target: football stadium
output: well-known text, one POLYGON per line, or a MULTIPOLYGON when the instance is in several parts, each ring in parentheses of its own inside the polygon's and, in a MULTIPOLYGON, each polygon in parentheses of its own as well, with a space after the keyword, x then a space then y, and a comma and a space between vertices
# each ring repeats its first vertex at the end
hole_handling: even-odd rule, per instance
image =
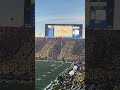
POLYGON ((65 63, 57 61, 56 62, 52 61, 43 61, 39 60, 41 61, 36 61, 36 68, 35 66, 36 72, 36 90, 43 90, 44 88, 45 86, 46 88, 46 84, 47 85, 59 75, 62 71, 68 67, 71 63, 65 63), (38 72, 40 73, 37 73, 38 72))
POLYGON ((45 27, 45 31, 46 37, 36 37, 35 40, 35 83, 35 89, 38 90, 84 90, 85 86, 84 83, 85 69, 84 64, 85 66, 85 39, 82 38, 82 24, 46 24, 45 27))

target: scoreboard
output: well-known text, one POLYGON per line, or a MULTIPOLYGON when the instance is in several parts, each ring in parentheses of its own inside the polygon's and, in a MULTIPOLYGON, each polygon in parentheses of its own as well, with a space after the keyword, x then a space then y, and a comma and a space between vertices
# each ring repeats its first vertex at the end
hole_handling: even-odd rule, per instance
POLYGON ((49 38, 82 38, 82 31, 83 25, 81 24, 46 24, 45 27, 45 36, 49 38))

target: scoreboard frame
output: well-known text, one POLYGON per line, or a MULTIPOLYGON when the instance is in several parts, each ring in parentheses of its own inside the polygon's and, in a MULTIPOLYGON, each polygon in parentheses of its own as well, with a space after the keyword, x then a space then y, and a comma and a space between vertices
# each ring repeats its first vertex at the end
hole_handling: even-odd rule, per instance
MULTIPOLYGON (((45 37, 50 38, 50 37, 48 37, 48 25, 52 25, 55 26, 56 25, 57 26, 58 25, 59 26, 60 25, 60 26, 73 26, 74 27, 74 26, 77 26, 80 27, 79 36, 80 36, 80 38, 82 38, 82 33, 83 33, 83 24, 45 24, 45 37)), ((54 37, 54 38, 60 38, 60 37, 54 37)), ((73 37, 69 37, 69 38, 73 38, 73 37)), ((53 32, 54 33, 54 32, 53 32)), ((61 37, 62 38, 62 37, 61 37)), ((67 38, 67 37, 66 37, 67 38)))

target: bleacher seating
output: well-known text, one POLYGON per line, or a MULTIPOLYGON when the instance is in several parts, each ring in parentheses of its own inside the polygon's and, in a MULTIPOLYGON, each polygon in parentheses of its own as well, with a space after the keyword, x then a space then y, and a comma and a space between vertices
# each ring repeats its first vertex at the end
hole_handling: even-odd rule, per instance
POLYGON ((47 88, 46 86, 46 90, 84 90, 85 88, 84 80, 85 76, 85 69, 84 64, 81 64, 81 62, 76 62, 78 63, 72 63, 71 66, 70 66, 62 73, 49 85, 48 86, 47 88), (74 70, 74 75, 70 75, 70 73, 69 73, 71 70, 74 70), (77 66, 76 70, 74 69, 73 69, 75 65, 76 66, 77 66))
POLYGON ((56 38, 52 39, 46 38, 37 38, 39 37, 35 38, 37 40, 35 40, 36 42, 35 47, 36 47, 35 51, 36 49, 35 57, 38 57, 42 59, 47 58, 48 58, 52 57, 53 59, 62 60, 67 60, 71 61, 80 60, 84 58, 85 56, 85 40, 83 39, 75 39, 65 38, 67 39, 63 38, 56 38))
POLYGON ((36 53, 34 51, 34 37, 33 33, 34 34, 32 30, 27 28, 27 29, 19 27, 0 27, 1 34, 0 38, 1 36, 1 47, 2 47, 0 51, 0 58, 1 56, 0 63, 0 79, 21 80, 34 80, 34 54, 32 53, 36 53))

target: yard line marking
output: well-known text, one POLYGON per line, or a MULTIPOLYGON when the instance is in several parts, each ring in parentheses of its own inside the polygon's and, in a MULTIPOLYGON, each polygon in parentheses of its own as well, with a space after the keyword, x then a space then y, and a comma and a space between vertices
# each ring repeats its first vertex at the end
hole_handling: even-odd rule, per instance
POLYGON ((53 71, 55 70, 50 70, 53 71))
POLYGON ((35 79, 38 81, 39 81, 42 79, 40 78, 35 79))
POLYGON ((49 65, 52 66, 56 66, 56 64, 51 64, 53 65, 49 65))
POLYGON ((57 69, 59 68, 54 68, 57 69))
POLYGON ((48 75, 42 75, 42 77, 46 77, 48 75))
POLYGON ((46 73, 50 73, 52 72, 48 72, 46 73))

